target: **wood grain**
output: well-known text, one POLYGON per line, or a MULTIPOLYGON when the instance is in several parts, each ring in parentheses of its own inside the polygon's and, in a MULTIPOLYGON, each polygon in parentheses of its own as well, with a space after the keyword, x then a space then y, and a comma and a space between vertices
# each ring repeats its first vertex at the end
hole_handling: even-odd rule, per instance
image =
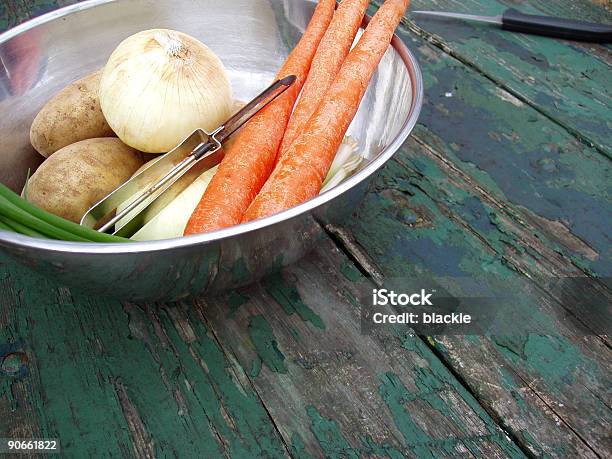
MULTIPOLYGON (((562 126, 586 144, 592 145, 602 153, 609 156, 612 146, 608 133, 611 127, 609 114, 612 106, 612 101, 609 89, 610 54, 605 45, 585 44, 503 31, 498 28, 461 21, 438 20, 427 18, 416 18, 409 15, 405 23, 411 31, 425 37, 436 46, 481 73, 521 101, 527 103, 562 126)), ((568 2, 563 0, 534 0, 518 2, 499 0, 492 1, 470 0, 414 0, 411 5, 412 10, 430 9, 488 15, 501 14, 507 7, 515 7, 526 13, 539 14, 582 19, 595 22, 612 22, 612 12, 585 0, 568 2)))
POLYGON ((502 457, 522 455, 472 397, 440 363, 421 340, 406 330, 396 330, 390 334, 379 333, 364 335, 361 328, 360 309, 355 299, 359 292, 341 271, 354 270, 348 259, 327 240, 314 253, 297 264, 242 292, 240 306, 227 310, 228 298, 198 301, 199 308, 220 341, 234 352, 242 366, 252 369, 250 375, 264 404, 279 426, 286 442, 316 457, 388 455, 402 457, 424 457, 467 456, 502 457), (322 442, 322 434, 338 432, 330 443, 322 442))

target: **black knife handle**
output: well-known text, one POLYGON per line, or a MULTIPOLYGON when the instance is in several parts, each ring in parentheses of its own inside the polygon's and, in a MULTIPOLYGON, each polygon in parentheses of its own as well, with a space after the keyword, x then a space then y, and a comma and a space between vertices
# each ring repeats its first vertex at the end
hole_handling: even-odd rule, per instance
POLYGON ((524 14, 514 9, 507 9, 502 16, 502 28, 511 31, 526 33, 579 41, 598 43, 608 43, 612 42, 612 25, 600 24, 555 17, 524 14))

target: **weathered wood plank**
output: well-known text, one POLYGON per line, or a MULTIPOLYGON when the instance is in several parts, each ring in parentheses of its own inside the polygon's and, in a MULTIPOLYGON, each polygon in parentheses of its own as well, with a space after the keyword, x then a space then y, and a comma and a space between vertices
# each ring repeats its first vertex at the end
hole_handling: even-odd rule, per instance
POLYGON ((19 301, 18 296, 8 288, 7 280, 3 274, 0 278, 0 298, 4 298, 6 303, 12 305, 7 308, 0 308, 0 330, 7 330, 5 339, 0 342, 0 392, 6 395, 0 399, 0 413, 7 414, 0 416, 0 432, 6 438, 35 438, 40 436, 40 424, 36 408, 40 401, 40 395, 34 400, 28 400, 27 394, 32 392, 33 381, 37 381, 39 376, 36 372, 36 366, 29 363, 32 356, 28 356, 25 343, 9 328, 9 324, 18 329, 17 317, 12 313, 19 301))
MULTIPOLYGON (((583 44, 522 34, 508 33, 497 28, 460 21, 437 20, 423 17, 419 18, 408 15, 406 23, 411 30, 426 37, 436 45, 481 72, 524 102, 529 103, 587 143, 591 143, 604 153, 612 156, 612 145, 610 138, 612 102, 609 79, 611 64, 609 49, 601 45, 583 44)), ((411 10, 426 9, 496 15, 508 7, 516 7, 527 13, 544 14, 602 22, 612 23, 612 12, 587 0, 569 2, 561 0, 529 0, 518 3, 501 0, 490 1, 474 0, 413 0, 411 10)))
POLYGON ((364 280, 342 253, 326 239, 313 254, 279 274, 269 277, 260 284, 223 297, 198 301, 198 315, 188 308, 181 310, 191 325, 204 319, 221 343, 229 348, 243 367, 251 368, 250 376, 262 400, 294 453, 306 453, 316 457, 369 457, 375 455, 390 457, 513 457, 522 455, 472 397, 440 363, 421 340, 407 331, 396 330, 394 334, 377 333, 366 336, 361 331, 360 310, 355 298, 358 294, 343 272, 364 280))
MULTIPOLYGON (((417 337, 405 334, 371 339, 360 335, 359 309, 351 302, 352 294, 333 287, 344 274, 332 262, 350 264, 327 240, 314 261, 307 260, 260 285, 229 296, 225 301, 211 299, 188 305, 142 306, 99 300, 63 289, 36 275, 28 276, 24 268, 0 265, 7 298, 21 297, 21 303, 0 300, 2 316, 9 319, 0 332, 0 342, 23 341, 29 370, 41 374, 12 406, 16 414, 33 405, 35 414, 23 426, 39 425, 38 435, 59 437, 68 456, 91 455, 101 451, 110 455, 145 457, 173 455, 252 457, 281 457, 284 450, 268 417, 269 412, 295 457, 344 454, 350 457, 363 454, 397 457, 451 456, 520 457, 522 453, 417 337)), ((2 419, 12 411, 5 406, 10 396, 4 389, 0 394, 2 419)), ((9 380, 10 386, 30 380, 26 376, 9 380)))
MULTIPOLYGON (((564 422, 599 453, 609 448, 610 411, 605 402, 610 390, 610 351, 597 336, 588 336, 588 330, 574 317, 564 317, 558 313, 559 304, 547 295, 534 297, 525 292, 513 308, 499 311, 499 319, 508 323, 538 323, 543 335, 516 337, 516 341, 492 337, 474 340, 461 337, 449 337, 439 341, 441 355, 451 355, 450 364, 471 386, 476 393, 492 403, 487 408, 498 412, 499 419, 508 430, 519 436, 527 433, 535 445, 531 450, 535 455, 542 444, 548 454, 568 453, 577 440, 555 443, 557 422, 564 422), (527 418, 518 408, 514 419, 497 404, 511 391, 520 399, 521 408, 533 413, 534 423, 525 429, 527 418), (534 393, 541 401, 534 405, 522 393, 526 387, 528 395, 534 393), (481 357, 474 360, 475 349, 481 357), (516 376, 507 377, 507 371, 516 376), (512 381, 521 383, 513 387, 512 381)), ((487 224, 489 214, 496 221, 494 209, 483 210, 482 203, 476 196, 465 194, 461 201, 466 205, 462 215, 444 213, 446 202, 438 203, 427 194, 429 185, 424 175, 407 173, 402 163, 421 162, 421 156, 411 157, 407 147, 397 159, 384 170, 374 193, 369 195, 350 228, 358 243, 365 248, 386 277, 413 276, 424 273, 434 276, 468 276, 485 282, 503 277, 510 287, 519 276, 504 261, 506 246, 498 242, 505 237, 493 224, 484 233, 478 223, 487 224)), ((448 196, 454 191, 451 182, 435 175, 433 167, 429 167, 429 175, 443 183, 448 196)))
POLYGON ((608 229, 612 223, 612 211, 609 205, 610 160, 580 142, 564 129, 494 84, 490 80, 412 34, 401 31, 400 35, 412 46, 422 64, 426 87, 426 101, 419 124, 427 130, 416 133, 424 144, 432 146, 453 166, 467 175, 487 193, 519 212, 522 221, 530 222, 530 226, 555 242, 557 247, 578 266, 597 275, 608 276, 612 273, 612 255, 608 229))
MULTIPOLYGON (((609 323, 609 309, 587 308, 578 290, 562 289, 556 279, 584 276, 583 268, 573 263, 571 258, 565 257, 558 243, 590 256, 595 256, 586 245, 567 231, 560 231, 559 227, 554 225, 545 226, 544 231, 540 231, 541 220, 536 220, 522 208, 498 199, 481 186, 478 182, 455 166, 446 155, 437 149, 439 142, 432 141, 433 147, 424 143, 432 138, 432 133, 419 127, 415 133, 414 140, 404 147, 410 160, 396 159, 405 170, 403 177, 417 177, 420 189, 435 200, 440 210, 458 225, 482 240, 489 252, 502 254, 503 263, 533 280, 582 324, 596 334, 605 335, 604 324, 609 323)), ((603 282, 598 290, 610 297, 603 282)))
POLYGON ((7 322, 0 332, 0 343, 20 343, 28 358, 28 375, 3 376, 0 388, 0 419, 12 419, 3 433, 31 430, 43 437, 59 437, 66 454, 77 457, 96 456, 98 452, 114 456, 174 456, 178 454, 194 457, 282 457, 286 450, 272 422, 248 382, 236 376, 237 371, 217 343, 203 332, 194 343, 185 344, 178 334, 186 331, 176 329, 168 307, 142 307, 89 297, 63 289, 18 267, 7 267, 2 260, 0 267, 4 295, 0 299, 0 309, 7 322))

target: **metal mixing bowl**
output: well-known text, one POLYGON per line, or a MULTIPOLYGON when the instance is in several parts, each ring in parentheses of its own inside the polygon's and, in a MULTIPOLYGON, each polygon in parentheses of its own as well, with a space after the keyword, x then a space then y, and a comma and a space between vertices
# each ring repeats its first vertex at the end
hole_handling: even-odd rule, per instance
MULTIPOLYGON (((37 239, 0 231, 0 247, 20 262, 68 286, 85 289, 93 293, 137 301, 178 299, 194 294, 221 290, 246 284, 281 266, 294 262, 312 248, 322 234, 322 224, 346 221, 359 204, 377 170, 383 166, 401 146, 415 126, 422 103, 422 77, 415 58, 400 39, 395 37, 372 82, 349 133, 359 141, 361 150, 369 157, 367 166, 337 187, 297 207, 265 219, 207 234, 163 241, 120 244, 74 243, 37 239)), ((65 85, 103 66, 113 49, 128 35, 150 28, 172 28, 191 34, 205 43, 219 55, 229 72, 236 98, 247 101, 268 85, 306 26, 315 4, 307 0, 90 0, 56 11, 12 29, 0 36, 0 180, 15 190, 21 190, 29 167, 35 169, 43 159, 29 145, 29 126, 40 108, 65 85)))

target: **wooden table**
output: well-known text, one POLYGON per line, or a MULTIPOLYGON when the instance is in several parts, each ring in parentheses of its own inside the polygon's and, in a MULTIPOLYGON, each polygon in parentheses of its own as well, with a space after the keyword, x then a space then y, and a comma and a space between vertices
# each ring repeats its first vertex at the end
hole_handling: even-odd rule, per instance
MULTIPOLYGON (((610 420, 611 341, 598 330, 593 318, 575 311, 573 299, 548 286, 547 278, 565 276, 608 277, 612 275, 610 240, 611 48, 509 33, 468 23, 405 19, 399 34, 420 59, 426 83, 426 102, 418 126, 399 154, 384 170, 351 223, 327 229, 329 237, 305 259, 251 287, 222 296, 174 304, 131 304, 91 297, 34 274, 2 256, 0 266, 0 437, 58 437, 66 457, 347 457, 602 457, 612 452, 610 420), (543 333, 515 336, 416 336, 402 329, 392 334, 362 334, 355 285, 420 273, 437 276, 465 276, 484 281, 497 276, 512 285, 528 284, 507 321, 539 323, 543 333)), ((612 23, 608 2, 548 0, 414 0, 413 8, 497 14, 506 6, 518 5, 522 10, 612 23)), ((4 0, 0 6, 0 29, 9 28, 28 18, 72 2, 64 0, 4 0)))

